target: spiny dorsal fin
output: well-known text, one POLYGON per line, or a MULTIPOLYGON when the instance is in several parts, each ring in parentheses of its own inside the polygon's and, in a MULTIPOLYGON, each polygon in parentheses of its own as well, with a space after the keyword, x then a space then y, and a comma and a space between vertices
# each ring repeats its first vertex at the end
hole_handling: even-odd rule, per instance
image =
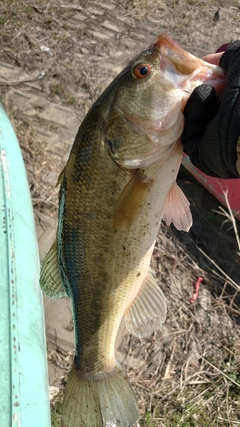
POLYGON ((55 239, 54 243, 44 259, 42 266, 40 277, 40 285, 43 292, 47 295, 52 298, 61 298, 67 295, 64 289, 60 276, 58 267, 57 248, 57 240, 55 239))
POLYGON ((144 171, 139 169, 138 169, 123 190, 118 199, 115 206, 113 216, 113 227, 117 228, 120 226, 133 224, 138 217, 144 206, 152 183, 152 181, 144 176, 144 171))
POLYGON ((144 337, 149 335, 159 328, 165 322, 167 310, 165 297, 162 291, 157 284, 150 269, 143 283, 137 296, 125 314, 125 322, 128 329, 131 334, 140 338, 144 337))
POLYGON ((186 197, 175 181, 169 192, 164 208, 162 219, 169 225, 173 223, 178 230, 188 231, 192 225, 192 217, 190 209, 190 205, 186 197))

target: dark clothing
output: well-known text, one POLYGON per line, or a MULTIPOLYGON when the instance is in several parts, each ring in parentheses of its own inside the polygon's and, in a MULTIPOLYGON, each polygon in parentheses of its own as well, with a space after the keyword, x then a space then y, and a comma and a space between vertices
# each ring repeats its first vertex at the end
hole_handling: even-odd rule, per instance
POLYGON ((205 84, 198 87, 194 90, 188 101, 184 111, 185 119, 185 125, 182 137, 182 142, 184 146, 184 150, 190 157, 192 163, 202 171, 208 175, 222 178, 236 178, 240 177, 240 154, 238 159, 238 150, 240 152, 240 40, 229 44, 220 61, 220 65, 226 72, 226 83, 223 93, 219 100, 213 87, 205 84))

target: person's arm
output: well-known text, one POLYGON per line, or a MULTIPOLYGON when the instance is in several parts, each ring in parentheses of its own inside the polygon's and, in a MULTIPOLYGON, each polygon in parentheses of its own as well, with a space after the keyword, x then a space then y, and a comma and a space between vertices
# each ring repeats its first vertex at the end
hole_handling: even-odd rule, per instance
POLYGON ((202 171, 208 175, 222 178, 236 178, 240 177, 240 40, 229 44, 223 55, 219 54, 206 56, 205 60, 217 63, 220 59, 219 65, 226 70, 226 83, 223 94, 218 100, 214 88, 208 85, 202 85, 195 89, 188 101, 184 111, 185 119, 185 125, 183 134, 181 139, 184 147, 184 151, 190 156, 192 163, 202 171))

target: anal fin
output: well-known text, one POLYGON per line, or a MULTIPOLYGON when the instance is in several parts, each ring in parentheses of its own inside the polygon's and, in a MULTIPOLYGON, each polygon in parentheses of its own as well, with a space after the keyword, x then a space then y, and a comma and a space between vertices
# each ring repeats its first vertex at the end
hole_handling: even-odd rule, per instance
POLYGON ((140 338, 149 335, 159 328, 165 322, 166 318, 167 309, 165 296, 160 288, 157 284, 150 269, 143 283, 137 296, 128 309, 125 314, 125 323, 130 333, 140 338))
POLYGON ((173 223, 178 230, 188 231, 192 225, 192 217, 190 209, 190 205, 186 197, 175 181, 169 192, 164 208, 162 219, 169 225, 173 223))
POLYGON ((40 277, 40 285, 43 292, 47 295, 52 298, 61 298, 67 295, 63 286, 59 271, 58 265, 57 248, 57 240, 55 239, 54 243, 44 259, 42 266, 40 277))

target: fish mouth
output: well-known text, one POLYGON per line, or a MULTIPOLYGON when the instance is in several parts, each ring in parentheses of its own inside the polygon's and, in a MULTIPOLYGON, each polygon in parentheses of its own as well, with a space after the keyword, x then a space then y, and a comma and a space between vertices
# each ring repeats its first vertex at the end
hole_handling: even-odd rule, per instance
POLYGON ((191 93, 194 88, 203 83, 212 85, 215 89, 218 96, 222 93, 225 82, 225 74, 223 69, 213 64, 211 64, 193 55, 182 48, 168 35, 162 34, 157 39, 153 47, 157 47, 161 53, 160 70, 166 79, 171 81, 175 86, 181 88, 187 92, 191 93))

